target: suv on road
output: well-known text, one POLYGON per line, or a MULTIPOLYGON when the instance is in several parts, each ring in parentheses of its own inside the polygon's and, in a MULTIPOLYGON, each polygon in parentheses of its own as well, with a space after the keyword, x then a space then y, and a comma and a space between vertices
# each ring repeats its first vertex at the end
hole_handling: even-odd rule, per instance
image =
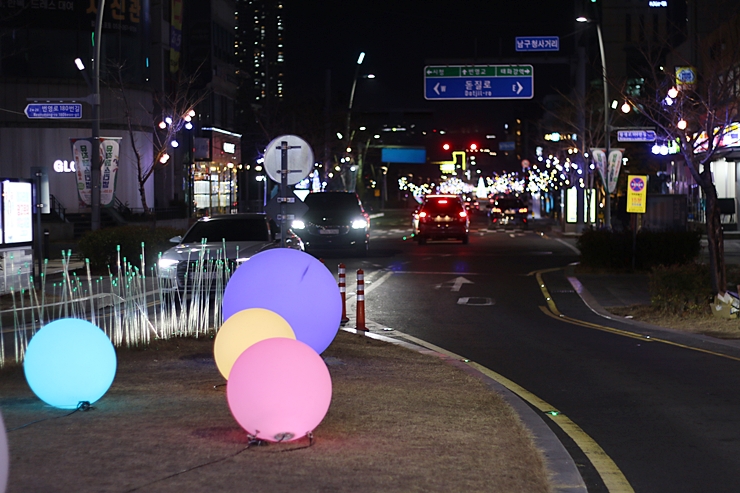
POLYGON ((511 195, 505 195, 491 199, 489 218, 489 227, 520 226, 525 229, 528 227, 528 215, 529 209, 523 200, 519 197, 511 195))
POLYGON ((463 244, 467 244, 469 239, 469 215, 460 197, 455 195, 427 195, 422 204, 414 213, 412 224, 414 234, 419 244, 425 244, 428 240, 451 239, 460 239, 463 244))

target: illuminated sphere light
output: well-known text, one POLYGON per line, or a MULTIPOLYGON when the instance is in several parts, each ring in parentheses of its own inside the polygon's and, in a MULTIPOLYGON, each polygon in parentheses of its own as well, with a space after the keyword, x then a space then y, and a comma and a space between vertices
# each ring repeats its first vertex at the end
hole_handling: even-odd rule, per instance
POLYGON ((0 416, 0 493, 4 493, 7 488, 9 468, 9 452, 5 425, 1 414, 0 416))
POLYGON ((263 440, 278 442, 294 441, 305 436, 319 425, 328 411, 332 394, 332 384, 329 372, 322 358, 309 346, 297 340, 285 338, 271 338, 256 343, 244 351, 234 363, 226 387, 227 400, 231 413, 242 428, 251 435, 263 440))
POLYGON ((101 398, 110 387, 114 379, 117 365, 116 354, 112 343, 102 330, 86 320, 68 318, 54 321, 41 328, 32 338, 27 347, 24 362, 24 373, 31 390, 43 401, 52 406, 64 409, 75 409, 80 402, 86 401, 92 404, 101 398))
POLYGON ((318 353, 322 352, 330 345, 337 333, 341 322, 341 299, 338 285, 330 271, 318 260, 305 252, 284 248, 276 248, 258 253, 239 266, 231 277, 225 289, 222 302, 224 321, 239 311, 250 308, 262 308, 273 311, 283 317, 294 331, 296 339, 309 345, 318 353))
POLYGON ((279 337, 295 339, 294 332, 286 320, 275 312, 261 308, 252 308, 237 312, 228 318, 217 332, 214 343, 214 354, 216 365, 223 376, 228 380, 230 371, 238 357, 249 347, 256 343, 269 338, 279 337))

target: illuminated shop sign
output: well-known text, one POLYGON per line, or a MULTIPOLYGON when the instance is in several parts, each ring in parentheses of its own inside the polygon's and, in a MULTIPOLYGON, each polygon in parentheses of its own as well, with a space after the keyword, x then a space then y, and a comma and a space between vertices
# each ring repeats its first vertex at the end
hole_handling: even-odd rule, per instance
POLYGON ((665 8, 669 5, 668 4, 667 0, 650 0, 649 3, 649 7, 654 8, 665 8))
POLYGON ((55 172, 60 173, 72 173, 76 172, 76 166, 74 161, 60 160, 55 160, 53 164, 53 168, 55 172))
POLYGON ((234 143, 224 142, 223 145, 223 151, 227 153, 234 154, 236 149, 236 145, 234 143))

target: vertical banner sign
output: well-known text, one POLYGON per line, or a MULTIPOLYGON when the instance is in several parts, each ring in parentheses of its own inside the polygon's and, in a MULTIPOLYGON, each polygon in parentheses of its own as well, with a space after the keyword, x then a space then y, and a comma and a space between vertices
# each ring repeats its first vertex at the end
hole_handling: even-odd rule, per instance
POLYGON ((170 73, 176 73, 179 69, 179 62, 181 47, 183 13, 183 0, 172 0, 171 9, 170 46, 170 73))
MULTIPOLYGON (((120 137, 101 137, 99 146, 101 169, 101 206, 111 206, 114 198, 119 165, 120 137)), ((90 137, 80 139, 71 139, 74 159, 76 166, 77 189, 80 201, 87 206, 91 205, 92 186, 91 175, 91 157, 92 147, 90 137)))
POLYGON ((619 174, 622 162, 622 157, 624 149, 611 149, 608 158, 608 192, 613 194, 616 188, 619 174))
POLYGON ((644 175, 628 175, 627 200, 627 204, 626 211, 629 213, 646 213, 646 208, 647 182, 648 177, 644 175))
POLYGON ((607 180, 607 173, 606 158, 605 149, 599 148, 591 148, 592 157, 601 178, 602 182, 606 188, 607 180))
POLYGON ((92 181, 91 183, 91 151, 92 153, 91 139, 75 139, 71 139, 72 144, 73 158, 76 164, 76 172, 78 196, 81 202, 88 206, 91 206, 92 181))
POLYGON ((110 206, 113 202, 115 192, 117 177, 117 173, 119 166, 119 153, 120 147, 119 142, 120 138, 101 138, 100 147, 101 161, 102 165, 101 170, 101 206, 110 206))

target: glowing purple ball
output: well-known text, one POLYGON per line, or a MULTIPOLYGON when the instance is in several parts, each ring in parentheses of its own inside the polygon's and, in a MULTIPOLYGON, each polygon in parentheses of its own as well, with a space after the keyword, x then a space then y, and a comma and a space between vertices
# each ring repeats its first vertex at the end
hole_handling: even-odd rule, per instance
POLYGON ((262 308, 273 311, 285 319, 293 329, 297 340, 301 341, 313 348, 317 353, 321 353, 330 345, 337 333, 341 322, 341 299, 339 289, 333 275, 320 261, 308 254, 294 249, 276 248, 256 254, 237 268, 226 286, 222 304, 224 321, 237 312, 251 308, 262 308))

